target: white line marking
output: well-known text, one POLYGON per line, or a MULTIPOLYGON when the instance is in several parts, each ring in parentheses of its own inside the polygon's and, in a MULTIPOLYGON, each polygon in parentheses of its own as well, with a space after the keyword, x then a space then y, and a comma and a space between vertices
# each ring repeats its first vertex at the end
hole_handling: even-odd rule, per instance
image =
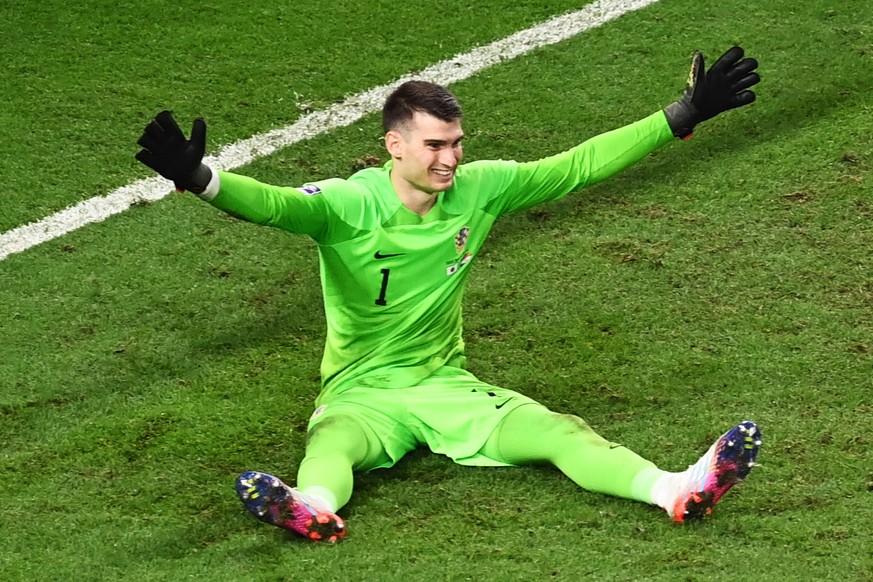
MULTIPOLYGON (((399 84, 411 79, 422 79, 446 85, 465 79, 493 65, 525 54, 543 46, 557 43, 604 24, 628 12, 644 8, 660 0, 600 0, 586 6, 580 10, 553 18, 545 22, 502 39, 433 65, 419 72, 355 95, 327 109, 305 115, 289 126, 263 133, 221 148, 215 156, 207 157, 205 161, 214 167, 230 171, 296 143, 353 123, 370 113, 379 111, 387 95, 399 84)), ((168 182, 160 177, 139 180, 115 190, 104 196, 94 197, 42 219, 0 234, 0 261, 12 254, 21 252, 89 224, 102 221, 139 203, 156 201, 165 197, 173 191, 168 182)))

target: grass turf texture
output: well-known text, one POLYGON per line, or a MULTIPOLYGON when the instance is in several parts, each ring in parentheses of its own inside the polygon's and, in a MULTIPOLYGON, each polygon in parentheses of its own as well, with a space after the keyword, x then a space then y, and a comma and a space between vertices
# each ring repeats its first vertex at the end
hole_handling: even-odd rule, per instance
MULTIPOLYGON (((422 452, 392 468, 359 477, 353 502, 344 511, 351 537, 338 547, 308 546, 245 515, 233 492, 233 477, 249 468, 294 477, 317 384, 323 325, 314 246, 304 239, 237 222, 190 198, 176 196, 128 212, 0 262, 0 437, 3 441, 0 578, 172 580, 188 577, 213 580, 338 579, 718 579, 729 575, 778 579, 870 580, 870 394, 873 291, 870 109, 873 7, 864 2, 747 5, 729 1, 703 8, 690 0, 666 0, 579 37, 493 68, 453 87, 466 108, 467 158, 536 158, 647 114, 676 97, 693 47, 713 55, 736 41, 763 62, 758 104, 706 123, 692 142, 672 144, 614 180, 562 201, 502 221, 474 268, 465 311, 470 369, 490 382, 522 390, 557 410, 577 412, 606 437, 623 442, 668 469, 682 469, 733 422, 751 416, 766 431, 760 469, 720 504, 712 521, 676 528, 656 509, 580 491, 552 469, 468 469, 422 452)), ((312 2, 288 12, 254 1, 242 9, 211 3, 193 18, 181 9, 118 3, 113 13, 44 2, 28 28, 23 2, 1 7, 9 85, 0 162, 7 189, 0 229, 7 229, 147 174, 133 160, 135 138, 150 114, 170 106, 186 124, 197 114, 208 118, 211 148, 295 119, 294 91, 315 108, 572 8, 571 3, 476 3, 434 12, 421 3, 339 6, 328 20, 312 2)), ((295 146, 240 170, 267 181, 286 183, 350 173, 369 155, 383 158, 376 115, 358 124, 295 146)))

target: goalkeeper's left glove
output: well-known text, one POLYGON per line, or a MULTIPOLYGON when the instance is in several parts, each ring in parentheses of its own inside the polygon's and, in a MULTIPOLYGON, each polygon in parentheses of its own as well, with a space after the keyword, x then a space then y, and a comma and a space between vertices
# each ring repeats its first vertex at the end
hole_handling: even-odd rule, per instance
POLYGON ((760 82, 760 77, 755 70, 759 63, 753 58, 743 59, 744 53, 742 48, 734 46, 722 55, 708 71, 704 71, 704 55, 697 50, 693 56, 687 86, 681 98, 664 109, 670 128, 675 136, 684 139, 690 138, 696 125, 725 111, 752 103, 756 97, 755 93, 747 89, 760 82))
POLYGON ((205 120, 198 118, 193 123, 190 141, 186 138, 170 112, 165 110, 159 113, 145 128, 137 143, 144 148, 135 155, 137 160, 153 169, 165 178, 173 181, 178 191, 190 191, 194 193, 202 193, 212 177, 212 170, 201 162, 205 152, 206 128, 205 120))

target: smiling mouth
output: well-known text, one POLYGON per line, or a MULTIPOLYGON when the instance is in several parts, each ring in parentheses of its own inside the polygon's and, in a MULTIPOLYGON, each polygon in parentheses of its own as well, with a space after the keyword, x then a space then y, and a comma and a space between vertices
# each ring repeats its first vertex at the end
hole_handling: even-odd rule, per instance
POLYGON ((454 170, 448 169, 433 169, 432 172, 441 177, 447 178, 451 177, 454 173, 454 170))

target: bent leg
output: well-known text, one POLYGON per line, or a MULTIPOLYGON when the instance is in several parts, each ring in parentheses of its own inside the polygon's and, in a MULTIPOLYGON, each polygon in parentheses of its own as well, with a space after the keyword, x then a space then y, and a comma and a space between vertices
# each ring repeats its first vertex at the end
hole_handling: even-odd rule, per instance
POLYGON ((540 405, 526 405, 513 410, 500 424, 483 447, 483 454, 514 465, 541 463, 551 463, 582 488, 595 492, 652 503, 651 493, 652 485, 661 473, 654 464, 621 445, 609 442, 597 434, 578 416, 555 413, 540 405))
POLYGON ((378 438, 358 420, 350 415, 338 415, 330 418, 326 418, 310 429, 305 455, 298 468, 297 487, 301 492, 324 499, 335 511, 346 504, 350 499, 353 488, 353 471, 364 471, 383 463, 387 455, 378 438))

